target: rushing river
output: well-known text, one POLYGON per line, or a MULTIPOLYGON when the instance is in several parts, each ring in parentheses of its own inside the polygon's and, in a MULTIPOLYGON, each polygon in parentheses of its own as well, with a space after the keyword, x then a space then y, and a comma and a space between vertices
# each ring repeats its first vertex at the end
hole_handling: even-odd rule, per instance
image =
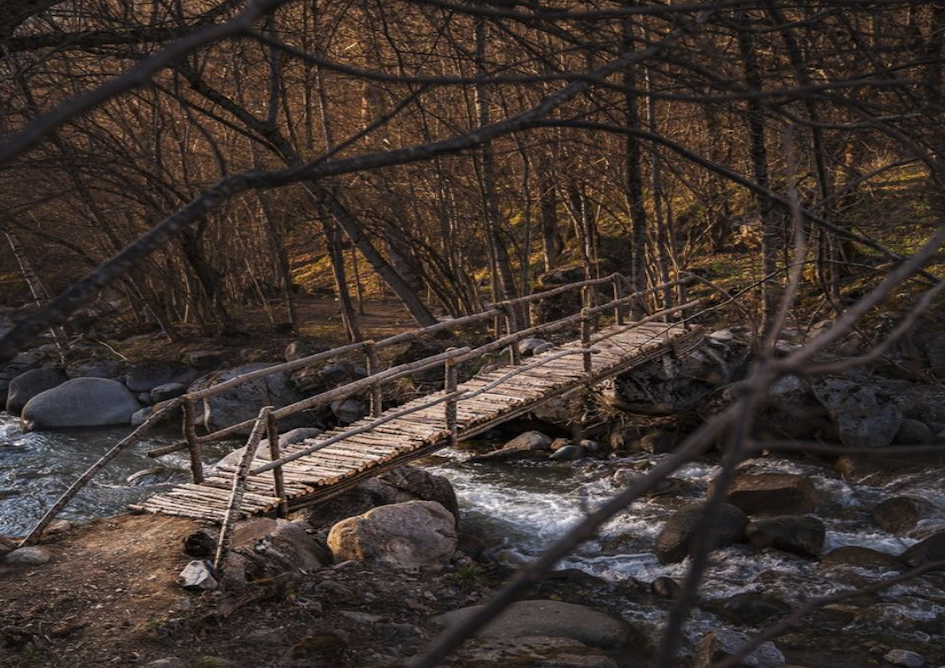
MULTIPOLYGON (((584 514, 618 492, 612 474, 618 467, 645 469, 661 457, 648 455, 607 462, 473 464, 465 461, 469 453, 448 450, 423 462, 430 471, 446 476, 458 491, 464 524, 486 537, 493 557, 511 564, 531 559, 580 520, 584 514)), ((125 429, 85 431, 23 433, 15 418, 0 413, 0 534, 21 535, 32 526, 63 490, 129 430, 125 429)), ((945 529, 945 512, 920 524, 910 537, 894 536, 875 528, 868 513, 877 502, 891 495, 910 494, 924 498, 940 508, 945 508, 945 491, 941 469, 887 478, 885 482, 852 486, 820 464, 766 458, 749 463, 758 472, 775 471, 807 475, 826 499, 818 514, 828 527, 824 552, 846 545, 861 545, 896 555, 932 531, 945 529)), ((595 538, 562 563, 562 567, 576 567, 610 581, 633 579, 647 583, 665 575, 680 581, 687 564, 661 565, 651 551, 662 523, 685 501, 701 499, 719 469, 713 462, 688 464, 673 475, 677 482, 674 495, 636 502, 608 522, 595 538)), ((767 591, 794 603, 842 590, 845 586, 815 562, 754 553, 742 545, 714 552, 705 592, 707 598, 723 598, 740 592, 767 591)), ((186 456, 170 455, 157 462, 146 457, 147 450, 179 438, 178 433, 155 435, 117 458, 72 502, 61 517, 76 520, 119 513, 127 506, 189 477, 186 456), (129 485, 129 476, 160 467, 129 485)), ((945 592, 930 592, 920 584, 902 584, 883 595, 876 612, 882 623, 910 624, 945 614, 945 592)), ((627 608, 625 616, 659 624, 665 612, 627 608)), ((690 630, 694 633, 719 625, 717 619, 704 615, 696 619, 690 630)), ((207 453, 209 462, 238 445, 231 442, 207 453)), ((915 630, 916 640, 922 641, 926 632, 915 630)))

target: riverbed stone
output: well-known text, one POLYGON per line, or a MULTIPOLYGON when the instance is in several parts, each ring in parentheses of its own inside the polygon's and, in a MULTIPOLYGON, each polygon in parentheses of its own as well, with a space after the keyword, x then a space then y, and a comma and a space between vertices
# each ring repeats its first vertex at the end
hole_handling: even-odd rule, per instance
POLYGON ((203 560, 193 560, 187 564, 178 576, 177 583, 183 588, 189 591, 210 591, 214 590, 219 586, 216 580, 213 576, 208 562, 203 560))
POLYGON ((186 385, 181 383, 166 383, 158 386, 152 389, 149 394, 150 403, 155 404, 178 397, 186 393, 187 389, 186 385))
POLYGON ((839 566, 848 566, 873 570, 890 571, 899 571, 905 567, 905 563, 897 556, 884 552, 861 546, 844 546, 835 549, 824 555, 820 563, 821 568, 831 568, 839 566))
POLYGON ((366 403, 360 400, 349 397, 333 401, 330 406, 332 412, 338 419, 340 423, 345 425, 353 423, 367 416, 369 411, 366 403))
POLYGON ((550 460, 555 461, 575 461, 586 456, 586 452, 585 448, 579 445, 567 444, 556 449, 549 457, 550 460))
POLYGON ((780 598, 770 594, 759 592, 744 592, 732 596, 722 601, 720 611, 721 617, 730 623, 740 626, 758 626, 770 621, 776 620, 788 614, 791 609, 790 605, 780 598))
POLYGON ((914 528, 920 520, 928 516, 934 511, 934 507, 928 502, 920 498, 905 495, 888 498, 873 508, 871 513, 873 520, 877 526, 890 533, 899 534, 905 533, 914 528))
MULTIPOLYGON (((778 473, 741 473, 736 476, 727 494, 727 501, 743 510, 747 515, 770 516, 804 514, 813 510, 821 503, 821 496, 807 476, 778 473)), ((709 489, 711 494, 717 483, 713 480, 709 489)))
POLYGON ((900 556, 906 563, 913 567, 917 567, 932 562, 941 561, 945 560, 945 531, 940 531, 933 534, 927 538, 913 545, 903 552, 900 556))
MULTIPOLYGON (((643 643, 636 630, 625 621, 583 605, 549 600, 532 600, 514 602, 476 634, 480 638, 517 638, 537 636, 569 638, 594 647, 609 649, 623 648, 643 643)), ((456 610, 434 617, 433 622, 439 626, 448 629, 460 624, 483 608, 477 605, 456 610)))
POLYGON ((70 379, 63 370, 52 368, 39 368, 27 371, 12 379, 9 384, 6 405, 6 409, 10 414, 19 416, 28 401, 42 392, 56 387, 70 379))
MULTIPOLYGON (((750 641, 747 635, 739 632, 727 630, 716 630, 705 635, 697 645, 695 659, 693 664, 694 668, 708 668, 715 663, 731 656, 750 641)), ((761 644, 735 665, 739 668, 776 668, 784 665, 786 661, 784 656, 772 641, 768 641, 761 644)))
POLYGON ((552 451, 553 439, 539 431, 532 430, 522 433, 504 444, 502 450, 552 451))
POLYGON ((158 362, 139 365, 131 369, 125 377, 125 385, 133 392, 149 392, 157 387, 171 383, 188 384, 196 378, 198 373, 195 369, 183 363, 170 361, 172 362, 158 362))
MULTIPOLYGON (((302 400, 303 396, 294 390, 286 373, 277 372, 267 376, 249 381, 217 395, 208 397, 203 400, 203 424, 208 431, 215 431, 234 424, 255 419, 263 406, 270 405, 277 409, 302 400)), ((242 375, 275 366, 269 363, 253 363, 210 374, 192 384, 189 389, 190 393, 213 385, 222 383, 242 375)), ((283 429, 291 429, 308 425, 311 419, 304 411, 280 420, 278 425, 283 429)), ((241 432, 247 434, 251 431, 252 427, 247 425, 241 432)))
POLYGON ((923 668, 926 664, 926 659, 921 655, 915 652, 902 649, 892 649, 884 655, 883 659, 888 663, 905 668, 923 668))
POLYGON ((40 565, 48 563, 52 557, 47 550, 40 547, 31 546, 29 547, 21 547, 13 550, 4 556, 4 561, 9 564, 22 565, 40 565))
POLYGON ((141 408, 138 401, 124 385, 114 380, 95 378, 80 378, 71 380, 35 396, 23 408, 22 417, 27 428, 33 430, 130 424, 132 415, 141 408))
POLYGON ((884 447, 890 445, 900 428, 903 416, 900 407, 892 396, 877 388, 847 378, 835 377, 828 377, 812 384, 812 388, 818 400, 824 405, 838 429, 840 441, 847 446, 858 448, 884 447))
POLYGON ((447 564, 455 552, 457 543, 456 521, 453 515, 440 504, 432 501, 410 501, 405 503, 380 506, 362 515, 344 520, 333 526, 328 534, 328 544, 337 561, 352 560, 383 563, 400 569, 413 571, 423 568, 438 570, 447 564))
MULTIPOLYGON (((695 546, 692 543, 698 528, 705 520, 705 508, 702 503, 678 510, 665 522, 657 538, 655 549, 657 557, 662 564, 675 563, 681 561, 691 554, 695 546)), ((742 540, 745 528, 748 524, 748 518, 742 510, 730 504, 722 504, 715 525, 715 538, 713 549, 727 546, 742 540)))
POLYGON ((279 519, 262 518, 242 523, 240 530, 234 533, 233 545, 252 565, 248 567, 254 578, 273 576, 289 572, 312 573, 331 563, 331 555, 307 532, 311 527, 306 522, 290 521, 279 519))
POLYGON ((757 549, 773 548, 801 556, 814 558, 819 557, 822 551, 826 533, 825 525, 817 517, 808 516, 784 516, 754 521, 748 525, 745 534, 747 541, 757 549))
POLYGON ((898 431, 893 439, 893 443, 899 445, 932 444, 936 442, 936 435, 928 425, 921 421, 904 417, 898 431))
POLYGON ((30 370, 37 368, 46 360, 46 356, 41 352, 35 349, 33 350, 25 351, 18 354, 0 369, 0 399, 5 405, 8 388, 11 381, 16 377, 30 370))

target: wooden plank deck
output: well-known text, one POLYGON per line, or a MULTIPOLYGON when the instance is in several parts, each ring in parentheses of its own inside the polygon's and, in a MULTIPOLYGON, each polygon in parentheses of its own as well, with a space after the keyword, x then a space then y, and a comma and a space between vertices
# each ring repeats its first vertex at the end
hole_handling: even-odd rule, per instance
MULTIPOLYGON (((444 402, 379 425, 369 432, 352 436, 282 466, 290 511, 319 503, 363 481, 447 446, 450 441, 444 413, 444 402)), ((545 365, 527 369, 478 395, 457 405, 459 438, 468 438, 528 412, 545 402, 586 384, 582 355, 574 354, 549 360, 545 365)), ((592 337, 592 345, 598 352, 592 356, 592 385, 667 352, 685 356, 701 339, 703 333, 676 324, 647 323, 630 327, 626 325, 603 328, 592 337)), ((132 508, 137 511, 176 515, 222 522, 231 492, 235 467, 217 467, 203 484, 183 484, 132 508)), ((243 517, 275 513, 280 502, 275 493, 272 473, 265 472, 249 478, 241 510, 243 517)), ((440 392, 419 398, 387 411, 378 418, 368 418, 285 448, 283 456, 305 449, 351 429, 363 426, 405 409, 419 406, 444 395, 440 392)), ((473 393, 500 379, 515 367, 503 367, 460 384, 458 389, 465 394, 473 393)), ((580 349, 580 342, 571 342, 559 348, 525 360, 528 365, 553 356, 562 349, 580 349)), ((251 463, 251 470, 268 462, 258 457, 251 463)))

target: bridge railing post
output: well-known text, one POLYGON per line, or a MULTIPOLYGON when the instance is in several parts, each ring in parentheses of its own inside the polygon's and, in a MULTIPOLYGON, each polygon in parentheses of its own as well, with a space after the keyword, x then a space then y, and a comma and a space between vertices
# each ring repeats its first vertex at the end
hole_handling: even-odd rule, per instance
MULTIPOLYGON (((288 515, 288 507, 285 489, 283 470, 281 465, 273 469, 273 477, 274 491, 279 500, 279 504, 277 513, 280 518, 286 518, 288 515)), ((278 461, 281 457, 281 448, 279 440, 278 422, 271 412, 267 416, 267 436, 269 444, 270 461, 278 461)))
POLYGON ((194 401, 188 398, 183 402, 183 431, 189 454, 192 477, 194 484, 201 484, 204 480, 201 445, 196 433, 196 405, 194 401))
POLYGON ((274 408, 266 405, 260 412, 248 439, 236 473, 233 478, 231 493, 222 525, 213 564, 213 570, 216 575, 223 572, 235 525, 239 517, 242 502, 250 471, 250 464, 254 458, 263 434, 267 431, 270 413, 274 408))
POLYGON ((614 320, 616 325, 624 325, 623 312, 619 300, 623 299, 623 288, 622 277, 618 274, 614 273, 612 281, 613 299, 615 302, 619 302, 614 305, 614 320))
MULTIPOLYGON (((445 409, 445 419, 446 427, 449 431, 450 446, 455 447, 458 442, 458 417, 457 400, 454 396, 446 400, 445 409)), ((447 396, 456 393, 458 386, 458 370, 456 362, 451 358, 444 361, 444 370, 445 374, 444 383, 444 391, 447 396)))
POLYGON ((583 360, 583 368, 588 384, 591 380, 592 372, 591 335, 592 320, 591 309, 586 307, 582 309, 581 328, 581 345, 583 352, 582 356, 583 360))
MULTIPOLYGON (((502 308, 506 324, 506 330, 509 335, 513 334, 519 331, 516 310, 514 306, 508 303, 503 303, 502 308)), ((510 364, 514 366, 518 365, 521 360, 519 347, 517 342, 512 342, 509 347, 510 364)))
MULTIPOLYGON (((366 368, 368 376, 372 376, 379 371, 379 361, 376 346, 374 341, 368 341, 364 343, 366 363, 366 368)), ((380 383, 376 383, 371 386, 370 412, 372 417, 379 417, 383 411, 383 389, 380 383)))

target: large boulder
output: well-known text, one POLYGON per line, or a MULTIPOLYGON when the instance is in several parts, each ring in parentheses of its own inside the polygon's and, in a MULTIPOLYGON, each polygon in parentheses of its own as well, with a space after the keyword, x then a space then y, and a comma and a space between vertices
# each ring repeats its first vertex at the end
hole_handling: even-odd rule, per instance
POLYGON ((903 570, 905 563, 898 557, 884 552, 860 546, 842 546, 825 554, 819 564, 821 568, 852 567, 870 570, 891 571, 903 570))
MULTIPOLYGON (((612 649, 625 648, 640 641, 631 624, 583 605, 549 600, 531 600, 512 603, 476 635, 480 638, 516 638, 542 636, 572 639, 591 646, 612 649)), ((451 628, 460 624, 480 610, 483 606, 471 606, 446 613, 434 618, 434 623, 442 627, 451 628)))
POLYGON ((553 450, 554 439, 538 431, 527 431, 509 441, 498 450, 471 458, 469 462, 507 461, 529 459, 547 459, 553 450))
POLYGON ((36 395, 27 403, 22 412, 22 418, 27 428, 33 430, 130 424, 132 416, 141 407, 135 397, 123 384, 113 380, 97 378, 76 378, 36 395))
POLYGON ((406 465, 396 468, 380 476, 366 480, 350 490, 312 508, 308 518, 309 523, 316 527, 329 527, 344 519, 365 513, 377 507, 417 500, 437 502, 445 508, 458 520, 459 514, 458 503, 454 489, 446 477, 434 475, 420 468, 406 465))
POLYGON ((812 388, 817 398, 829 413, 839 432, 840 441, 845 445, 852 447, 866 448, 883 447, 890 445, 900 429, 903 416, 901 409, 893 397, 879 389, 850 379, 837 377, 827 377, 813 384, 812 388))
MULTIPOLYGON (((303 397, 293 387, 287 374, 280 371, 267 376, 246 382, 217 395, 210 396, 203 400, 203 424, 208 431, 216 431, 231 425, 256 418, 261 408, 268 405, 278 408, 301 401, 303 397)), ((209 375, 191 385, 188 392, 192 392, 229 381, 239 376, 270 367, 275 365, 264 363, 256 363, 237 367, 209 375)), ((304 411, 279 421, 279 429, 291 429, 308 425, 310 419, 304 411)), ((242 433, 248 434, 251 430, 251 426, 247 426, 242 433)))
POLYGON ((46 359, 45 354, 37 349, 25 351, 18 354, 0 370, 0 399, 5 403, 10 382, 16 377, 30 370, 38 368, 46 359))
MULTIPOLYGON (((657 538, 656 545, 656 555, 660 562, 664 564, 679 562, 691 555, 695 547, 693 541, 698 527, 705 522, 705 506, 700 504, 682 509, 673 514, 664 524, 657 538)), ((727 546, 740 541, 749 520, 742 510, 730 504, 722 504, 719 515, 715 523, 715 539, 713 549, 727 546)))
POLYGON ((196 370, 189 366, 178 362, 160 362, 140 365, 133 368, 128 372, 125 378, 125 383, 129 390, 136 393, 149 392, 157 387, 173 383, 187 384, 194 380, 198 374, 196 370))
POLYGON ((56 387, 70 379, 62 370, 50 368, 40 368, 28 371, 12 379, 9 384, 6 409, 10 414, 19 416, 27 402, 35 396, 49 389, 56 387))
MULTIPOLYGON (((772 515, 805 514, 815 509, 821 501, 820 495, 807 476, 793 474, 771 473, 760 473, 756 474, 740 473, 733 482, 727 494, 727 501, 750 515, 772 515)), ((710 493, 714 490, 715 480, 710 484, 710 493)))
MULTIPOLYGON (((901 554, 900 558, 910 566, 915 567, 921 566, 932 562, 945 561, 945 531, 941 531, 933 534, 927 538, 913 545, 901 554)), ((937 570, 945 570, 942 567, 937 570)))
POLYGON ((440 569, 451 560, 457 545, 456 521, 453 515, 440 504, 432 501, 412 501, 405 503, 381 506, 362 515, 344 520, 333 526, 328 537, 328 545, 337 561, 352 560, 383 563, 400 569, 413 571, 423 568, 440 569))
POLYGON ((744 533, 749 543, 757 549, 773 548, 805 557, 819 557, 822 551, 826 533, 825 526, 821 520, 812 516, 783 516, 751 522, 744 533))
POLYGON ((240 523, 233 535, 233 548, 246 559, 246 576, 255 579, 291 572, 311 573, 331 563, 331 554, 307 532, 310 528, 305 522, 292 522, 280 519, 260 518, 240 523))

